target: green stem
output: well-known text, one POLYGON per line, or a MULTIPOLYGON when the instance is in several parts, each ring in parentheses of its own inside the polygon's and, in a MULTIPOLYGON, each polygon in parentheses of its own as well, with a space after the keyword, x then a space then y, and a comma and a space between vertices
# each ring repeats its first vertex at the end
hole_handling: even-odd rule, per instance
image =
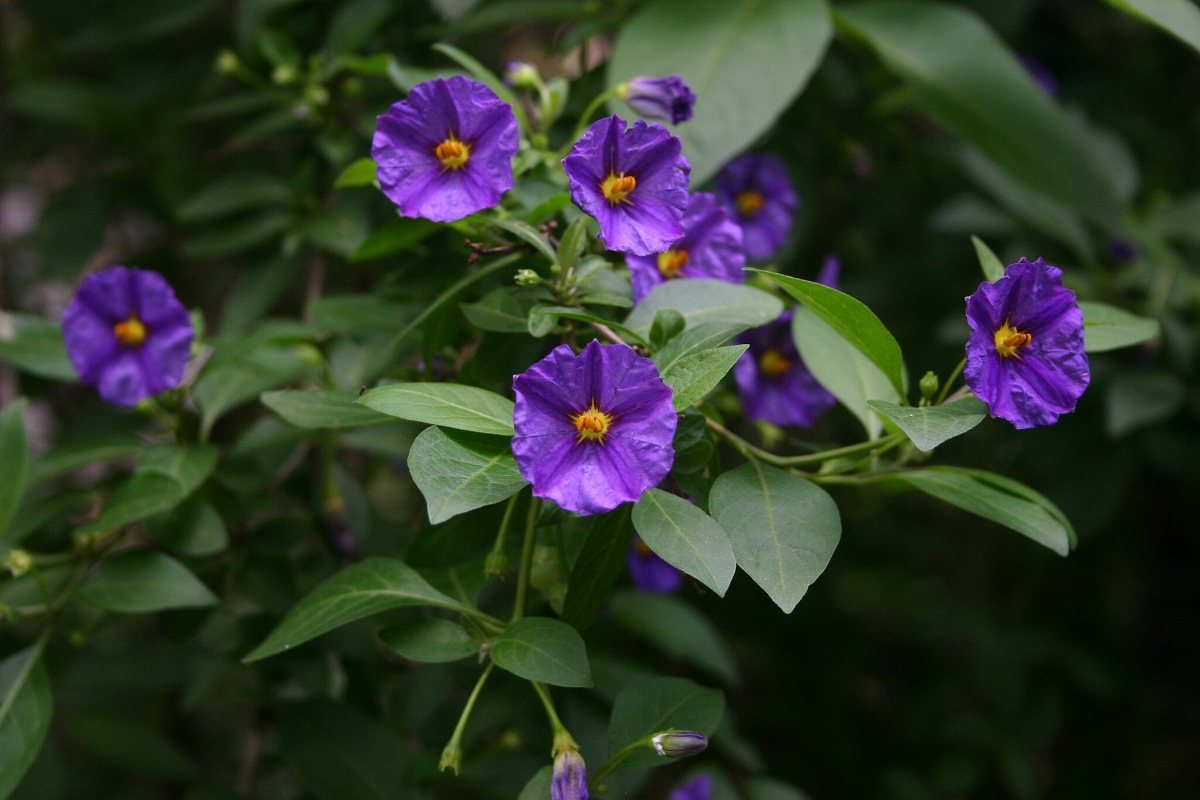
MULTIPOLYGON (((890 447, 907 438, 904 434, 893 434, 884 438, 805 455, 793 456, 780 456, 756 447, 727 429, 712 419, 707 419, 708 426, 715 432, 728 441, 748 458, 752 458, 777 467, 786 468, 817 464, 836 458, 870 452, 878 448, 890 447)), ((810 473, 799 473, 805 477, 809 477, 810 473)))
POLYGON ((556 758, 563 750, 578 750, 578 746, 568 730, 558 717, 548 690, 542 683, 531 681, 533 687, 544 707, 553 732, 552 758, 556 758))
POLYGON ((566 156, 574 144, 584 133, 588 127, 592 116, 609 100, 619 95, 618 87, 603 92, 593 99, 581 115, 574 131, 561 155, 566 156))
POLYGON ((506 507, 498 532, 496 540, 485 564, 489 562, 496 562, 505 558, 504 553, 507 532, 509 528, 511 519, 517 502, 521 492, 516 492, 510 499, 506 507))
POLYGON ((594 774, 589 782, 589 790, 598 791, 602 780, 617 769, 624 759, 640 748, 652 746, 651 739, 647 737, 623 748, 609 757, 594 774))
POLYGON ((45 605, 53 619, 56 611, 53 607, 53 601, 47 586, 36 563, 30 563, 29 570, 37 585, 45 605))
POLYGON ((457 776, 461 764, 462 751, 461 740, 467 723, 483 687, 494 667, 494 662, 489 661, 478 680, 464 707, 450 740, 444 748, 439 769, 444 770, 451 767, 457 776))
POLYGON ((952 386, 962 372, 965 366, 966 360, 964 357, 954 369, 943 386, 934 405, 939 405, 943 403, 949 392, 952 386))
POLYGON ((527 598, 529 574, 531 569, 536 523, 540 510, 540 500, 536 497, 531 497, 530 505, 528 510, 520 563, 516 596, 510 624, 516 622, 524 615, 527 598))

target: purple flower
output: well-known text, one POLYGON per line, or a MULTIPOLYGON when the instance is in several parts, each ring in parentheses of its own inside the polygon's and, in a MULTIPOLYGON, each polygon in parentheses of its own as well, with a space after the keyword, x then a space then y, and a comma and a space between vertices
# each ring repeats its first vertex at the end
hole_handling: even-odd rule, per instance
POLYGON ((555 756, 551 784, 551 800, 588 800, 589 794, 587 787, 586 766, 578 751, 572 748, 562 750, 555 756))
POLYGON ((603 346, 593 339, 577 357, 568 345, 561 345, 513 381, 516 400, 512 449, 523 477, 532 484, 534 496, 551 499, 562 508, 585 516, 608 512, 624 502, 632 502, 665 478, 673 463, 672 440, 678 423, 670 388, 664 384, 654 363, 622 345, 603 346))
POLYGON ((660 78, 636 77, 620 86, 618 93, 637 113, 645 117, 679 124, 691 119, 696 97, 678 74, 660 78))
POLYGON ((190 355, 194 333, 188 313, 164 278, 155 272, 113 266, 84 280, 65 311, 62 319, 63 335, 70 360, 83 383, 96 386, 102 399, 115 405, 133 406, 144 399, 179 386, 190 355))
POLYGON ((712 800, 712 777, 707 774, 702 774, 679 786, 672 791, 669 800, 712 800))
POLYGON ((398 206, 401 216, 421 217, 437 222, 451 222, 497 204, 505 192, 513 187, 511 160, 518 150, 518 128, 512 109, 484 85, 460 76, 421 83, 411 90, 406 100, 395 103, 385 114, 379 116, 371 153, 378 166, 378 179, 384 194, 398 206))
POLYGON ((752 259, 762 260, 773 256, 786 240, 791 228, 793 215, 800 203, 788 176, 785 164, 775 155, 748 153, 725 165, 716 178, 719 198, 731 218, 743 227, 743 244, 746 255, 752 259))
POLYGON ((571 200, 600 224, 600 238, 608 249, 645 256, 663 252, 684 235, 682 219, 688 204, 687 183, 691 165, 681 154, 681 141, 660 125, 637 121, 627 130, 625 121, 614 115, 595 122, 562 162, 569 179, 571 200))
POLYGON ((807 428, 836 403, 836 399, 819 383, 805 365, 796 348, 791 333, 792 311, 784 311, 777 320, 747 332, 736 341, 751 345, 733 367, 740 399, 748 419, 765 421, 781 426, 794 425, 807 428))
POLYGON ((1041 258, 1032 263, 1024 259, 1007 267, 1004 277, 993 284, 985 282, 967 300, 967 316, 972 332, 966 346, 965 381, 973 393, 988 405, 991 415, 1008 420, 1018 429, 1054 424, 1061 414, 1072 412, 1090 380, 1088 359, 1084 351, 1083 314, 1072 291, 1063 286, 1061 269, 1047 265, 1041 258))
POLYGON ((745 256, 742 252, 742 232, 740 227, 730 220, 713 195, 706 193, 691 194, 682 222, 685 233, 665 251, 649 256, 628 256, 626 260, 630 270, 634 300, 638 303, 657 285, 674 278, 712 278, 740 284, 744 279, 745 256))
POLYGON ((653 552, 640 537, 635 535, 634 542, 628 555, 626 564, 632 581, 637 588, 643 591, 656 594, 669 594, 678 590, 682 584, 682 573, 653 552))

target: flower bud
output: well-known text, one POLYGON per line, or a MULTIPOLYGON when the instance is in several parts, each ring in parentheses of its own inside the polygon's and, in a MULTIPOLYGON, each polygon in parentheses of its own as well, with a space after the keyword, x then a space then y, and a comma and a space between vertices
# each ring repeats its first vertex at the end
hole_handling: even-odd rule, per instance
POLYGON ((651 737, 652 746, 659 755, 671 758, 682 758, 700 754, 708 748, 708 740, 706 736, 694 731, 669 731, 657 734, 651 737))
POLYGON ((537 286, 541 281, 540 276, 533 270, 527 268, 518 270, 514 278, 515 283, 519 286, 537 286))
POLYGON ((589 795, 587 787, 586 766, 583 759, 576 749, 572 747, 560 750, 555 758, 551 783, 551 800, 588 800, 589 795))
POLYGON ((289 64, 280 64, 272 71, 272 80, 277 84, 282 85, 286 85, 296 81, 299 77, 299 72, 295 67, 289 64))
POLYGON ((439 764, 439 771, 452 770, 457 776, 460 772, 463 752, 456 736, 443 750, 439 764))
POLYGON ((217 56, 214 65, 214 69, 221 74, 231 74, 237 70, 240 65, 240 61, 237 55, 231 50, 226 49, 221 51, 217 56))
POLYGON ((940 387, 940 382, 938 376, 932 371, 929 371, 920 379, 919 386, 922 396, 927 399, 931 399, 938 391, 940 387))
POLYGON ((529 583, 533 588, 544 591, 552 588, 558 583, 560 574, 559 548, 538 544, 533 551, 529 579, 529 583))
POLYGON ((4 561, 4 566, 11 571, 14 578, 22 576, 29 571, 32 566, 32 559, 28 552, 21 549, 11 549, 8 553, 4 561))
POLYGON ((510 565, 506 554, 502 551, 498 552, 494 551, 489 553, 485 561, 484 568, 484 573, 486 577, 502 577, 507 574, 510 565))
POLYGON ((504 75, 504 80, 508 85, 518 89, 536 90, 541 86, 542 81, 537 69, 534 65, 527 62, 517 61, 510 61, 504 75))
POLYGON ((638 113, 646 118, 668 121, 677 124, 691 119, 693 107, 696 99, 689 86, 678 74, 660 78, 636 77, 618 87, 618 94, 638 113))

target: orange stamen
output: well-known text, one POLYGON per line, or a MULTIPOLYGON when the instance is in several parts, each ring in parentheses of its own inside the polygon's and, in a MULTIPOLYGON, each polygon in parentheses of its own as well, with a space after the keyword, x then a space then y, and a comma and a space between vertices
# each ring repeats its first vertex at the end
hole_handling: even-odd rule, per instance
POLYGON ((1029 346, 1032 341, 1032 334, 1025 332, 1020 332, 1010 326, 1010 322, 1006 321, 995 333, 994 340, 997 352, 1003 357, 1015 356, 1020 359, 1018 349, 1029 346))
POLYGON ((461 169, 470 158, 470 146, 458 140, 452 135, 435 147, 435 155, 445 168, 455 170, 461 169))
POLYGON ((143 323, 135 317, 131 316, 128 320, 114 324, 113 330, 114 334, 120 343, 127 347, 136 347, 141 345, 145 340, 147 332, 143 323))
POLYGON ((688 251, 671 249, 657 256, 657 267, 663 278, 668 280, 679 277, 683 268, 689 263, 689 256, 688 251))
POLYGON ((740 215, 745 218, 753 218, 762 210, 766 203, 765 197, 759 192, 749 190, 739 193, 736 198, 735 204, 740 215))
POLYGON ((778 378, 790 370, 793 364, 792 360, 783 355, 777 350, 773 348, 768 350, 760 357, 759 364, 760 372, 768 378, 778 378))
POLYGON ((588 409, 576 415, 572 419, 579 435, 578 444, 589 440, 603 443, 604 437, 613 421, 611 416, 599 410, 594 401, 588 409))
POLYGON ((637 182, 633 175, 622 175, 611 174, 601 183, 600 188, 603 195, 610 205, 629 202, 628 195, 635 190, 637 182))

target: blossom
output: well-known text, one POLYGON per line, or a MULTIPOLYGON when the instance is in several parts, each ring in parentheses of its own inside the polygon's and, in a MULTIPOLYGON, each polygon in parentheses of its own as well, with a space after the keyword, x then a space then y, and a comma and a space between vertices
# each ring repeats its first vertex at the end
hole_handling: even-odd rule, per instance
POLYGON ((512 381, 516 399, 512 448, 522 476, 532 484, 534 496, 551 499, 562 508, 587 516, 607 512, 624 502, 636 501, 646 490, 658 484, 668 473, 674 461, 672 442, 677 423, 671 389, 664 384, 654 364, 625 345, 603 346, 593 339, 578 356, 566 345, 561 345, 512 381))
POLYGON ((734 366, 734 373, 739 395, 747 418, 764 421, 783 426, 790 425, 808 427, 836 403, 836 399, 817 381, 802 360, 792 339, 791 322, 793 314, 791 310, 783 312, 777 320, 749 331, 738 338, 738 343, 750 344, 734 366))
POLYGON ((658 594, 668 594, 676 591, 682 586, 682 573, 653 552, 640 537, 635 535, 634 542, 627 557, 626 565, 634 585, 642 591, 658 594))
POLYGON ((1062 285, 1062 271, 1039 258, 1032 263, 1024 259, 1007 267, 1004 276, 993 284, 985 282, 967 299, 966 315, 972 331, 966 346, 965 381, 973 393, 989 406, 991 416, 1006 419, 1019 429, 1053 424, 1061 414, 1072 412, 1090 380, 1088 359, 1084 351, 1083 314, 1072 291, 1062 285))
POLYGON ((587 787, 586 768, 585 762, 576 749, 572 748, 561 749, 555 757, 551 782, 551 800, 588 800, 589 794, 587 787))
POLYGON ((378 179, 384 194, 398 206, 401 216, 421 217, 437 222, 451 222, 497 204, 505 192, 513 187, 511 160, 518 150, 518 130, 513 111, 487 86, 460 76, 421 83, 410 91, 406 100, 395 103, 378 120, 371 153, 378 166, 378 179))
POLYGON ((708 774, 702 774, 675 788, 671 793, 669 800, 712 800, 712 777, 708 774))
POLYGON ((614 115, 595 122, 562 162, 568 176, 572 202, 599 222, 600 238, 608 249, 645 256, 663 252, 684 235, 682 219, 688 204, 687 182, 691 164, 681 154, 681 141, 660 125, 637 121, 627 129, 625 121, 614 115))
MULTIPOLYGON (((702 734, 692 731, 668 731, 663 733, 655 734, 651 739, 652 746, 659 755, 674 758, 679 758, 697 755, 705 751, 708 746, 708 738, 702 734)), ((690 786, 709 776, 702 776, 684 786, 690 786)))
POLYGON ((776 155, 751 153, 744 155, 725 165, 716 178, 719 199, 732 219, 743 227, 743 249, 749 258, 760 260, 769 258, 776 253, 786 240, 791 228, 793 215, 800 203, 788 176, 785 164, 776 155))
POLYGON ((645 117, 679 124, 691 119, 696 98, 689 86, 678 74, 659 78, 643 77, 636 77, 618 87, 618 95, 623 99, 639 114, 645 117))
POLYGON ((713 278, 739 284, 744 280, 745 257, 742 251, 742 232, 740 227, 730 220, 714 196, 708 193, 693 193, 689 199, 686 212, 682 219, 684 234, 665 251, 649 256, 628 256, 626 260, 630 270, 634 299, 637 303, 657 285, 674 278, 713 278))
POLYGON ((70 360, 83 383, 96 386, 102 399, 115 405, 133 406, 144 399, 179 386, 190 355, 194 332, 188 313, 164 278, 155 272, 113 266, 84 280, 65 311, 62 320, 63 335, 70 360))

